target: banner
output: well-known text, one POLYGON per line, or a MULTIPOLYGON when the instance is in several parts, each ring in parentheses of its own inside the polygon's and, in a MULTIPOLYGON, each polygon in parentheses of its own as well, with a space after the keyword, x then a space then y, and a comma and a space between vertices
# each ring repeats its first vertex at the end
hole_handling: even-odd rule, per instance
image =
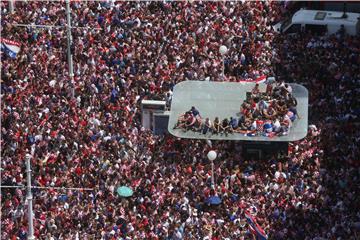
POLYGON ((21 50, 20 49, 21 44, 18 42, 17 42, 3 38, 0 38, 1 46, 1 50, 5 52, 7 54, 12 58, 16 58, 17 53, 21 50))

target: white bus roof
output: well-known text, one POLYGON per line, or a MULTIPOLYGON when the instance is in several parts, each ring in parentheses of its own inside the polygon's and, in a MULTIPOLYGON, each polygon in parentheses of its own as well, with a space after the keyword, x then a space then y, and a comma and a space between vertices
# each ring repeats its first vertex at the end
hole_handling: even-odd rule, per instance
POLYGON ((318 24, 320 25, 324 24, 332 24, 330 23, 337 24, 350 25, 354 26, 360 20, 357 18, 360 18, 360 14, 356 13, 354 13, 346 12, 347 18, 342 18, 343 14, 343 12, 328 11, 312 10, 299 10, 293 15, 292 19, 292 23, 318 24))
POLYGON ((163 101, 155 100, 142 100, 141 103, 143 105, 147 105, 145 104, 150 105, 148 104, 155 105, 163 105, 167 102, 163 101))
MULTIPOLYGON (((168 129, 169 133, 180 138, 200 139, 223 140, 263 141, 268 142, 272 142, 276 141, 281 142, 297 141, 303 138, 307 135, 308 125, 308 91, 305 87, 298 84, 291 83, 292 93, 297 101, 297 110, 301 118, 294 122, 288 135, 284 136, 270 138, 265 136, 245 136, 244 134, 236 133, 227 135, 206 133, 206 134, 190 131, 185 132, 180 128, 173 129, 178 120, 179 116, 186 112, 194 105, 200 113, 202 118, 209 117, 212 121, 217 117, 221 119, 232 117, 238 118, 241 104, 247 97, 247 93, 252 91, 256 83, 221 82, 195 81, 185 81, 178 83, 174 86, 173 99, 172 99, 168 129)), ((266 84, 260 83, 260 90, 264 92, 266 88, 266 84)))

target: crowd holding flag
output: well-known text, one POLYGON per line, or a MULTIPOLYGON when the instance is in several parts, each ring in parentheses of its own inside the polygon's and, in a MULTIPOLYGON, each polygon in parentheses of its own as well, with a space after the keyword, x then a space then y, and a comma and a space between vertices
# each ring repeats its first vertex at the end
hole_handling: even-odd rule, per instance
POLYGON ((256 237, 256 240, 267 240, 268 238, 268 237, 265 232, 257 223, 255 219, 249 212, 245 212, 245 217, 249 225, 250 230, 255 237, 256 237))
POLYGON ((3 51, 12 58, 16 58, 17 53, 21 50, 20 49, 21 44, 18 42, 10 40, 4 38, 0 38, 1 46, 1 51, 3 51))

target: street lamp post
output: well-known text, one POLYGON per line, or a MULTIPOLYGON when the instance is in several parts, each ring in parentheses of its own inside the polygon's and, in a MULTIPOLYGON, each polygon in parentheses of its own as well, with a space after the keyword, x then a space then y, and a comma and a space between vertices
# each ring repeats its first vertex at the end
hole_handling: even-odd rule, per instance
POLYGON ((71 50, 72 43, 71 26, 70 4, 70 0, 66 0, 66 5, 67 23, 67 50, 68 64, 70 80, 71 92, 71 97, 73 98, 75 94, 74 85, 74 81, 73 64, 73 60, 71 50))
MULTIPOLYGON (((66 14, 67 22, 66 26, 46 25, 25 24, 17 23, 11 24, 11 25, 19 27, 27 27, 48 28, 62 28, 66 27, 67 33, 67 50, 68 68, 68 72, 70 80, 70 94, 73 99, 75 95, 74 77, 73 62, 72 50, 71 52, 72 44, 72 40, 71 29, 74 28, 80 28, 97 30, 101 30, 101 28, 87 27, 71 27, 71 14, 70 1, 72 0, 66 0, 66 14)), ((15 7, 15 1, 17 0, 8 0, 10 1, 9 8, 9 12, 14 11, 15 7)))
POLYGON ((15 12, 14 11, 15 7, 14 8, 15 3, 13 2, 16 0, 10 0, 9 3, 9 11, 11 14, 15 12))
POLYGON ((224 45, 221 45, 219 49, 219 53, 221 54, 222 58, 222 78, 224 78, 225 77, 224 72, 225 67, 224 62, 224 57, 227 53, 228 52, 228 48, 224 45))
POLYGON ((216 159, 217 155, 217 153, 213 150, 212 150, 208 152, 207 156, 208 158, 211 162, 211 185, 212 189, 216 190, 215 189, 214 173, 214 160, 216 159))
POLYGON ((29 154, 26 155, 26 160, 27 178, 27 197, 26 197, 28 205, 28 226, 29 230, 28 235, 28 240, 33 240, 35 239, 34 235, 33 220, 33 209, 32 202, 33 198, 31 190, 32 186, 31 185, 31 167, 30 163, 32 156, 29 154))

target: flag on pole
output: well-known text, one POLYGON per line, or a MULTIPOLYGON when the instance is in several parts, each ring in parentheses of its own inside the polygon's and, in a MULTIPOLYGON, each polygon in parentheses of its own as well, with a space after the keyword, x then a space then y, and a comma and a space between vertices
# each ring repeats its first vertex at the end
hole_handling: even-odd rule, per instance
POLYGON ((18 42, 17 42, 3 38, 0 38, 1 46, 1 50, 5 52, 7 54, 12 58, 16 58, 17 53, 21 50, 20 49, 21 44, 18 42))
POLYGON ((250 231, 255 235, 257 240, 267 240, 268 238, 268 237, 265 233, 265 232, 257 223, 255 219, 249 212, 245 212, 245 217, 250 227, 250 231))

